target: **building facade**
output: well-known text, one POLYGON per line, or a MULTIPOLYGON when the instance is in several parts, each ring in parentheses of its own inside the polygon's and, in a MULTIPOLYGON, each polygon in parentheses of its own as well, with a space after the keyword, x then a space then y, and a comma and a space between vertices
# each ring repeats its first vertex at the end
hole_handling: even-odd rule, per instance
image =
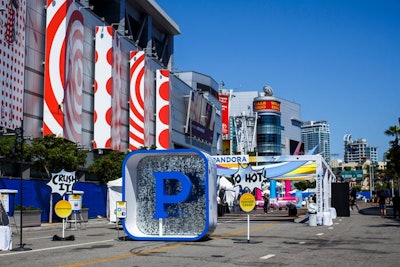
POLYGON ((358 163, 362 163, 369 159, 370 160, 375 164, 378 163, 377 148, 378 147, 375 147, 369 146, 366 139, 362 138, 353 141, 352 138, 351 134, 347 134, 343 136, 344 148, 344 162, 347 163, 353 162, 358 163))
POLYGON ((257 116, 257 126, 256 130, 257 142, 258 155, 263 156, 277 156, 282 154, 281 145, 282 147, 281 137, 283 129, 284 129, 281 124, 281 103, 278 99, 273 96, 272 88, 265 86, 263 94, 257 97, 253 101, 253 109, 257 116))
POLYGON ((23 127, 25 138, 34 138, 50 134, 63 137, 89 152, 88 163, 97 155, 113 150, 126 151, 154 147, 161 149, 193 147, 211 154, 221 153, 221 105, 217 99, 218 84, 208 75, 191 72, 179 74, 173 72, 174 36, 180 34, 179 26, 153 1, 143 0, 97 1, 47 0, 45 7, 42 0, 20 0, 16 6, 13 1, 0 0, 1 6, 7 7, 0 14, 1 20, 7 22, 0 32, 4 41, 0 43, 2 72, 0 74, 1 86, 1 132, 11 134, 18 128, 23 127))
POLYGON ((300 105, 296 103, 274 96, 271 88, 268 85, 263 92, 254 91, 236 92, 229 90, 226 99, 229 99, 229 116, 230 120, 229 129, 229 136, 225 136, 225 141, 229 138, 233 154, 241 153, 241 151, 252 152, 259 155, 287 155, 300 154, 304 152, 304 148, 301 143, 301 132, 300 105), (237 133, 239 132, 238 125, 238 121, 240 126, 246 125, 248 127, 241 127, 241 133, 242 138, 238 140, 237 133))
POLYGON ((308 121, 302 123, 301 130, 301 138, 304 145, 305 150, 308 151, 318 145, 317 152, 322 155, 326 162, 330 162, 330 131, 329 126, 326 121, 308 121))

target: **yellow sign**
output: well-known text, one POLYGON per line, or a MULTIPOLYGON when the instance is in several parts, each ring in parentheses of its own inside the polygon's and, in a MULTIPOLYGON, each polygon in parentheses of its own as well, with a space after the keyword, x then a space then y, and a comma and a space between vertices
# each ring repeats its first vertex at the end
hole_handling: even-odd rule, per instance
POLYGON ((66 200, 61 200, 57 202, 54 209, 57 216, 58 216, 61 218, 67 218, 72 212, 72 206, 70 202, 66 200))
POLYGON ((253 210, 256 204, 256 201, 254 196, 250 193, 245 193, 240 197, 239 204, 241 208, 244 212, 249 212, 253 210))
POLYGON ((126 201, 117 201, 116 206, 116 217, 119 218, 126 218, 126 215, 127 205, 126 201))

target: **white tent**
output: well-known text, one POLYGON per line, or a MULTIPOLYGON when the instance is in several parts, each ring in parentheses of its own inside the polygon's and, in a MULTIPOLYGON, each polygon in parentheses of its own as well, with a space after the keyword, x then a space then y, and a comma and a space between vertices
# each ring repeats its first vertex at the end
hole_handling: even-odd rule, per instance
POLYGON ((224 189, 225 191, 225 201, 228 205, 230 207, 234 206, 234 205, 237 200, 237 199, 239 192, 239 187, 234 187, 232 183, 225 177, 224 176, 220 176, 219 182, 219 186, 218 191, 219 193, 219 190, 224 189))
POLYGON ((120 179, 113 180, 108 182, 107 185, 108 189, 107 200, 107 216, 109 219, 110 223, 114 222, 114 224, 117 220, 115 211, 116 207, 116 202, 118 201, 122 201, 122 178, 118 178, 120 179))

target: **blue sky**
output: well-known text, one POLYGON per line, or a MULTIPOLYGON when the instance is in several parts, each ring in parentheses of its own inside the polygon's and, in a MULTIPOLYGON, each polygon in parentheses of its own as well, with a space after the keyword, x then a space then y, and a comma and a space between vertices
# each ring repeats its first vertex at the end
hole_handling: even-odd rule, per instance
POLYGON ((216 0, 210 1, 191 0, 155 0, 179 26, 182 33, 175 37, 175 67, 180 71, 195 71, 211 76, 218 82, 224 81, 226 88, 238 91, 261 91, 264 84, 273 87, 275 96, 301 104, 301 117, 302 121, 315 120, 326 120, 330 126, 331 134, 331 153, 337 153, 343 158, 343 136, 347 133, 352 134, 353 140, 365 138, 370 146, 378 146, 379 161, 389 147, 389 141, 393 139, 385 135, 384 131, 393 125, 397 125, 400 111, 400 1, 392 0, 333 0, 329 1, 319 0, 242 0, 216 0))

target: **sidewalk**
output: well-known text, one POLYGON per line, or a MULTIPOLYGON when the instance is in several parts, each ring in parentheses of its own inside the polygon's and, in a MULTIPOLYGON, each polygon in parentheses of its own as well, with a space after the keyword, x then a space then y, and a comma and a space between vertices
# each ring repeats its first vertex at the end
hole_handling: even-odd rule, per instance
MULTIPOLYGON (((264 213, 263 209, 259 207, 249 213, 241 211, 226 213, 218 217, 218 221, 222 222, 232 220, 247 220, 247 215, 250 215, 250 221, 278 221, 295 222, 296 218, 304 216, 309 212, 305 207, 297 209, 297 216, 289 216, 288 210, 284 209, 280 210, 272 210, 266 214, 264 213)), ((379 206, 375 203, 360 203, 358 204, 360 211, 358 212, 356 208, 350 211, 350 217, 358 213, 362 215, 375 216, 380 216, 379 206)), ((88 227, 103 225, 107 227, 111 227, 115 226, 115 223, 110 223, 108 219, 103 217, 99 218, 94 218, 90 219, 86 222, 81 223, 77 223, 77 228, 82 230, 88 227)), ((62 222, 53 222, 55 223, 42 222, 40 227, 24 227, 22 232, 31 231, 38 231, 48 229, 62 229, 62 222)), ((391 206, 388 206, 386 218, 393 218, 393 210, 391 206)), ((74 223, 66 223, 66 230, 74 230, 75 226, 74 223)), ((13 225, 12 229, 13 235, 18 234, 15 225, 13 225)))
MULTIPOLYGON (((265 215, 262 209, 257 209, 249 213, 241 212, 225 214, 218 218, 218 225, 209 239, 196 242, 182 242, 136 241, 129 238, 121 238, 126 235, 120 227, 118 229, 105 218, 89 219, 85 229, 64 232, 66 237, 73 235, 75 240, 61 241, 52 239, 54 235, 61 236, 62 223, 43 223, 41 227, 24 228, 22 242, 30 252, 0 251, 0 262, 8 266, 133 266, 232 266, 236 265, 247 266, 286 266, 290 267, 307 266, 382 266, 397 267, 400 259, 398 253, 400 220, 391 218, 392 210, 388 207, 388 216, 381 218, 377 205, 367 203, 359 205, 360 211, 352 210, 349 217, 337 217, 330 226, 323 225, 311 226, 307 223, 293 223, 296 217, 288 215, 288 211, 279 209, 265 215), (248 215, 252 221, 249 226, 247 223, 248 215)), ((13 235, 13 247, 16 248, 20 244, 19 235, 13 235)), ((306 209, 299 209, 298 214, 304 213, 306 209)))
MULTIPOLYGON (((87 222, 77 223, 65 223, 65 230, 69 231, 76 230, 83 230, 88 227, 97 226, 103 224, 108 226, 112 226, 116 224, 114 223, 110 223, 108 219, 106 218, 92 218, 94 219, 89 219, 87 222)), ((36 231, 54 229, 61 229, 62 231, 62 222, 55 222, 51 223, 47 222, 42 222, 40 226, 30 227, 25 227, 22 229, 24 233, 25 232, 36 231)), ((18 231, 15 225, 11 225, 13 236, 18 235, 18 231)))

